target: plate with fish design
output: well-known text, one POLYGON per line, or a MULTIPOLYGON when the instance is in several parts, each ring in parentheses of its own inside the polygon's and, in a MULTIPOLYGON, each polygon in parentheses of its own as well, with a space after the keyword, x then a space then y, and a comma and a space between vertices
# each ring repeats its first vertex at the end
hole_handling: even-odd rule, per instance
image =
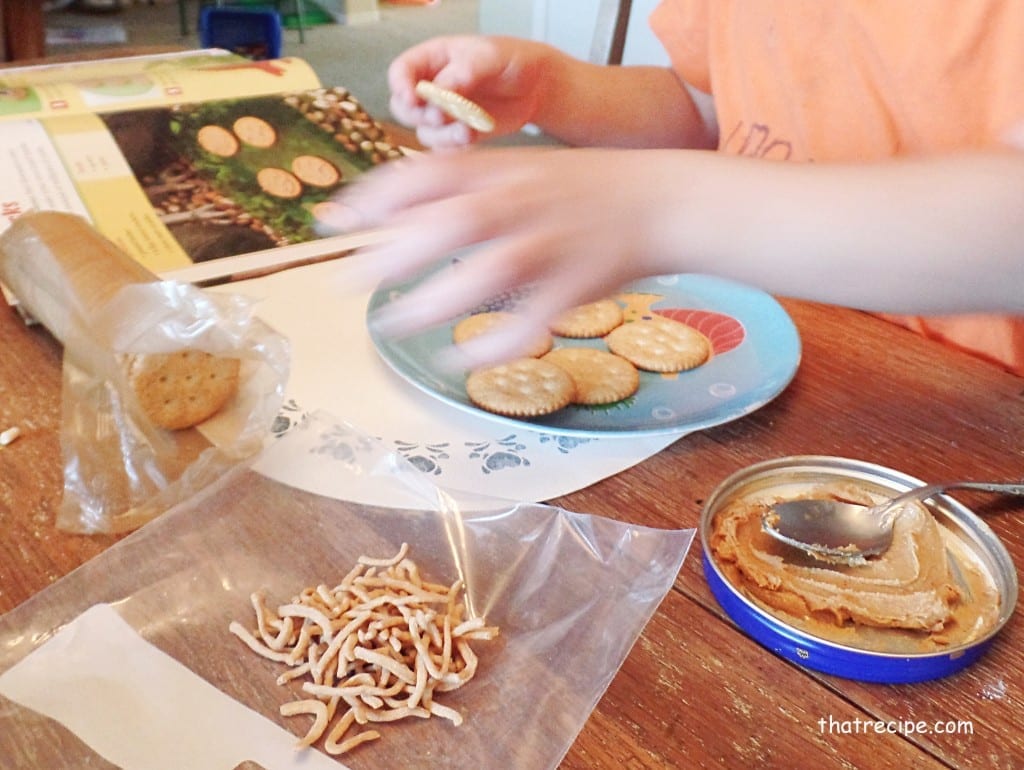
MULTIPOLYGON (((371 338, 383 360, 398 374, 414 386, 456 408, 516 426, 555 434, 594 437, 685 434, 738 419, 770 402, 787 387, 798 369, 801 353, 800 338, 791 318, 772 296, 757 289, 717 277, 693 274, 651 277, 630 284, 613 296, 623 309, 624 323, 656 316, 671 318, 698 329, 710 340, 712 352, 706 363, 688 371, 669 374, 640 371, 640 385, 634 396, 603 406, 572 405, 542 417, 524 420, 489 413, 472 404, 465 390, 466 372, 452 371, 440 365, 438 354, 452 344, 452 326, 462 318, 408 338, 383 337, 369 324, 371 338)), ((424 278, 403 285, 378 289, 369 299, 368 317, 386 303, 414 289, 424 278)), ((583 346, 608 349, 603 339, 571 339, 554 336, 554 347, 583 346)), ((500 298, 474 311, 514 309, 514 298, 500 298)))

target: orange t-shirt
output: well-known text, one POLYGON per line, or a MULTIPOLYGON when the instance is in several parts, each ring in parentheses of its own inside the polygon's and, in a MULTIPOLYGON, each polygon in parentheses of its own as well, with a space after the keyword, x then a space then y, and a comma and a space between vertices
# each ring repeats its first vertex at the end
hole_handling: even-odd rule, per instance
MULTIPOLYGON (((1008 131, 1024 123, 1024 0, 926 0, 920 3, 859 0, 662 0, 650 17, 651 27, 666 49, 674 69, 687 84, 713 95, 720 129, 719 150, 733 154, 790 161, 870 161, 901 155, 923 155, 997 145, 1008 131)), ((887 317, 931 337, 970 351, 1024 376, 1024 316, 973 315, 933 317, 887 317)))

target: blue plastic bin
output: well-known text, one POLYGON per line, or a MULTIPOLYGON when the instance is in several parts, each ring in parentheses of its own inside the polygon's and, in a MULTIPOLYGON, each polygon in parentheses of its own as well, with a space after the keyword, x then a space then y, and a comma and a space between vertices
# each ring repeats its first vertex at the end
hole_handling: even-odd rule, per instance
POLYGON ((253 59, 274 59, 280 57, 282 52, 282 20, 279 12, 274 8, 205 6, 201 9, 199 19, 199 35, 200 45, 205 48, 222 48, 253 59))

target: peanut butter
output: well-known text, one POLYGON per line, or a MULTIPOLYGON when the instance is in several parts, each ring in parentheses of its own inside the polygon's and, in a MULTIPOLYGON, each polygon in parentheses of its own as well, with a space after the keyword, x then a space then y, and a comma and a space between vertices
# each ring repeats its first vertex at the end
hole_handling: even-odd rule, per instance
MULTIPOLYGON (((885 553, 860 566, 824 563, 763 533, 760 517, 777 498, 738 499, 716 514, 709 546, 720 569, 734 587, 782 620, 815 636, 865 649, 889 652, 932 652, 969 642, 991 629, 998 620, 999 594, 990 578, 967 547, 938 523, 923 504, 909 504, 896 517, 893 544, 885 553)), ((804 494, 871 504, 870 495, 850 485, 829 485, 804 494)))

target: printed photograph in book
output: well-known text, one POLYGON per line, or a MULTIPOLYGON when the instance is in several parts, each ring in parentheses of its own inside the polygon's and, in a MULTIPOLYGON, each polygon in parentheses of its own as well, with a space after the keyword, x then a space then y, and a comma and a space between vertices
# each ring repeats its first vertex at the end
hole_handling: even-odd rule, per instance
POLYGON ((101 116, 158 218, 194 263, 280 248, 318 239, 317 225, 328 217, 336 191, 368 168, 402 155, 400 148, 389 140, 384 130, 345 88, 336 87, 264 97, 194 103, 170 107, 109 113, 101 116))

